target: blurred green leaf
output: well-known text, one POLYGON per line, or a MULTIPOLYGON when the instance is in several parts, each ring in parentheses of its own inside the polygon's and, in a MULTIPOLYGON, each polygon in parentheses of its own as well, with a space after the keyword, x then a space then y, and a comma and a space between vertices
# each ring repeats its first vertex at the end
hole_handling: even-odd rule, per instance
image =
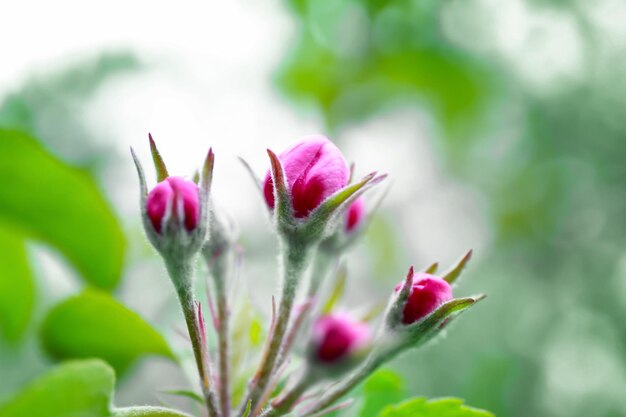
POLYGON ((81 294, 70 298, 52 308, 45 319, 41 332, 43 344, 47 352, 59 359, 97 357, 105 360, 119 373, 123 372, 130 364, 141 356, 150 354, 162 356, 173 360, 174 356, 163 337, 149 324, 138 315, 113 299, 109 294, 93 290, 88 290, 81 294))
POLYGON ((295 98, 307 100, 317 105, 323 113, 329 128, 336 128, 368 117, 391 106, 412 104, 424 107, 436 116, 451 138, 467 139, 467 128, 482 118, 487 103, 497 83, 492 69, 441 35, 440 6, 438 2, 397 2, 373 0, 351 0, 347 1, 329 0, 292 0, 291 4, 300 21, 300 35, 290 55, 283 65, 278 78, 279 86, 295 98))
POLYGON ((94 360, 68 362, 56 368, 39 379, 19 393, 6 404, 0 407, 0 417, 104 417, 109 415, 110 396, 114 386, 114 374, 111 368, 101 361, 94 360))
POLYGON ((48 153, 31 137, 20 132, 0 129, 0 176, 9 179, 0 190, 0 220, 10 224, 30 237, 42 240, 57 248, 73 263, 87 282, 105 289, 112 289, 119 281, 124 255, 125 241, 121 228, 109 205, 103 197, 97 185, 90 176, 79 170, 66 165, 48 153))
POLYGON ((133 407, 123 408, 117 409, 113 411, 113 417, 192 417, 188 414, 177 411, 160 407, 140 406, 142 407, 133 407))
POLYGON ((190 417, 188 414, 160 407, 130 407, 111 410, 111 403, 115 380, 114 372, 107 364, 99 360, 89 360, 71 361, 57 367, 37 380, 15 396, 7 403, 0 407, 0 417, 154 417, 190 417))
POLYGON ((364 400, 359 413, 359 417, 375 417, 386 407, 399 402, 406 397, 406 391, 403 378, 394 371, 384 369, 377 372, 367 379, 363 386, 362 393, 364 400))
POLYGON ((429 401, 423 398, 416 398, 402 404, 386 408, 383 412, 379 414, 379 417, 494 417, 494 415, 486 411, 473 408, 463 405, 463 400, 452 398, 438 399, 429 401))
POLYGON ((24 242, 20 236, 0 227, 0 252, 2 256, 0 263, 0 330, 7 340, 15 341, 22 335, 31 319, 35 295, 35 291, 24 242))

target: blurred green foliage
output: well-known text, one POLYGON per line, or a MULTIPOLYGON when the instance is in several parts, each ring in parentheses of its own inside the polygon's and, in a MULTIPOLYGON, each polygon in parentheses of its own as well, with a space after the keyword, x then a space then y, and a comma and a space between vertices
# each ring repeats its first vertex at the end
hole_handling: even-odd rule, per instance
POLYGON ((34 300, 34 287, 24 241, 21 236, 0 228, 0 251, 3 255, 3 259, 0 263, 0 330, 7 340, 14 341, 22 335, 31 319, 34 300))
POLYGON ((115 408, 111 405, 115 379, 114 371, 105 363, 98 360, 69 361, 41 377, 9 402, 0 408, 0 417, 21 417, 30 416, 53 417, 190 417, 186 414, 159 407, 139 407, 115 408))
POLYGON ((124 256, 125 240, 119 222, 93 180, 86 172, 69 167, 46 152, 34 138, 16 131, 0 130, 0 174, 5 178, 11 178, 11 182, 0 189, 0 221, 29 237, 49 243, 69 258, 88 283, 107 289, 113 288, 119 280, 124 256))
POLYGON ((439 2, 429 1, 292 0, 290 4, 301 22, 298 39, 278 76, 279 84, 290 96, 314 104, 321 109, 329 129, 336 129, 350 122, 362 120, 390 106, 399 106, 418 98, 438 118, 449 132, 457 134, 484 111, 490 93, 493 72, 474 57, 449 43, 440 33, 437 20, 439 2))
MULTIPOLYGON (((551 82, 539 86, 524 78, 510 60, 532 60, 533 46, 512 58, 495 49, 484 52, 483 42, 493 46, 479 30, 465 32, 462 44, 449 35, 442 22, 448 10, 461 4, 464 10, 446 23, 460 30, 492 25, 476 16, 487 15, 498 18, 498 11, 478 2, 331 0, 290 0, 290 6, 298 23, 299 36, 278 74, 278 84, 289 97, 314 104, 330 128, 340 131, 344 127, 381 114, 391 105, 423 108, 437 120, 433 136, 438 154, 449 172, 482 194, 493 239, 478 268, 473 264, 461 291, 484 291, 491 297, 461 326, 456 326, 445 342, 402 358, 396 365, 406 377, 411 391, 429 396, 454 395, 506 417, 540 416, 589 417, 624 416, 626 384, 625 270, 626 222, 626 86, 623 36, 609 35, 587 10, 584 2, 522 1, 531 14, 573 22, 573 35, 581 39, 581 64, 575 77, 553 77, 551 82)), ((391 226, 375 225, 367 241, 369 250, 380 255, 371 265, 385 271, 385 255, 400 233, 391 226)), ((596 6, 610 14, 608 2, 596 6)), ((541 42, 542 33, 537 29, 535 42, 541 42)), ((517 35, 518 27, 511 27, 509 35, 517 35)))
MULTIPOLYGON (((115 301, 109 293, 117 287, 122 277, 127 242, 119 220, 97 183, 101 168, 111 161, 112 152, 95 143, 106 143, 87 127, 82 110, 86 100, 96 94, 106 81, 116 74, 136 70, 140 67, 133 55, 115 53, 79 61, 65 71, 33 77, 19 90, 8 95, 0 105, 0 172, 7 180, 0 189, 0 248, 3 254, 0 269, 0 348, 2 353, 0 397, 5 397, 50 364, 45 358, 62 359, 100 356, 108 360, 122 373, 139 355, 156 354, 173 359, 173 354, 161 335, 135 313, 115 301), (42 243, 57 251, 72 264, 87 290, 79 296, 68 298, 46 313, 51 301, 46 290, 37 291, 38 287, 46 288, 48 270, 33 260, 31 242, 42 243), (37 333, 43 313, 46 317, 41 331, 37 333)), ((1 411, 0 415, 54 415, 34 411, 45 405, 31 396, 67 396, 71 402, 65 404, 62 397, 47 411, 56 415, 110 415, 95 411, 101 408, 87 385, 91 379, 97 386, 99 377, 87 375, 93 370, 66 371, 62 369, 49 375, 52 383, 40 382, 19 394, 1 411), (67 383, 66 387, 55 393, 56 386, 67 383)), ((147 410, 149 416, 162 412, 147 410)))
POLYGON ((138 315, 113 299, 108 293, 92 290, 87 290, 81 294, 63 301, 48 312, 43 322, 41 330, 42 343, 48 353, 59 359, 96 357, 106 360, 119 375, 140 356, 150 354, 157 355, 174 360, 174 356, 163 337, 138 315))
POLYGON ((471 408, 463 405, 463 401, 458 399, 447 399, 433 400, 429 401, 422 398, 418 398, 406 402, 397 406, 393 406, 385 409, 378 417, 494 417, 491 413, 471 408))

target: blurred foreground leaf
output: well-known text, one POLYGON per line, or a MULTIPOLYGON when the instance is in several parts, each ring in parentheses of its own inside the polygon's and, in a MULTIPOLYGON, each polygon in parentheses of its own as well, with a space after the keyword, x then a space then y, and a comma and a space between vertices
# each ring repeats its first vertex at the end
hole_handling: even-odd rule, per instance
POLYGON ((189 417, 187 414, 159 407, 131 407, 111 410, 112 397, 115 380, 114 372, 108 365, 101 361, 93 360, 71 361, 59 366, 36 381, 19 393, 11 400, 0 407, 0 417, 154 417, 189 417))
POLYGON ((0 252, 2 256, 0 263, 0 331, 5 338, 12 341, 17 340, 24 332, 31 318, 35 292, 23 239, 17 235, 0 227, 0 252))
POLYGON ((5 178, 5 183, 0 189, 0 219, 23 232, 30 237, 44 241, 59 249, 81 273, 84 279, 91 284, 106 289, 112 289, 119 281, 124 254, 125 241, 121 228, 111 209, 92 178, 82 171, 66 165, 48 153, 31 137, 20 132, 0 129, 0 177, 5 178))
POLYGON ((139 406, 141 407, 131 407, 118 409, 113 411, 113 417, 190 417, 188 414, 173 410, 160 407, 139 406))
POLYGON ((45 375, 14 397, 11 401, 0 408, 0 417, 66 417, 70 416, 91 417, 109 416, 110 396, 114 386, 114 373, 105 363, 96 360, 69 362, 62 365, 45 375))
POLYGON ((386 407, 399 402, 406 397, 406 391, 402 377, 395 372, 390 370, 383 369, 370 376, 364 384, 362 391, 364 401, 359 413, 359 417, 375 417, 386 407))
POLYGON ((416 398, 399 405, 386 408, 383 412, 379 414, 379 417, 494 417, 494 415, 486 411, 473 408, 463 405, 463 400, 454 398, 447 398, 427 401, 429 400, 422 398, 416 398))
POLYGON ((96 357, 104 359, 119 373, 123 372, 131 363, 141 356, 150 354, 162 356, 173 360, 174 356, 163 337, 148 323, 135 313, 113 299, 109 294, 93 290, 89 290, 81 294, 68 299, 51 309, 43 323, 41 335, 44 347, 51 355, 59 359, 96 357))

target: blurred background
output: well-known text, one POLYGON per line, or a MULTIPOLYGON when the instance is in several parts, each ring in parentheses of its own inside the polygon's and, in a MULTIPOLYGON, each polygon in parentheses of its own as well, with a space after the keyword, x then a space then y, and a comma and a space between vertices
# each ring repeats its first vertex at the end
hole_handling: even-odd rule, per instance
MULTIPOLYGON (((113 226, 121 232, 109 241, 119 266, 109 287, 116 299, 151 323, 178 353, 185 348, 179 312, 162 264, 143 236, 138 212, 138 184, 128 149, 131 145, 149 168, 148 132, 152 133, 172 173, 192 176, 210 145, 217 155, 213 194, 221 209, 238 222, 245 257, 236 298, 246 298, 243 287, 255 286, 249 302, 264 324, 271 294, 276 294, 274 239, 261 199, 237 157, 244 157, 260 176, 267 170, 266 147, 279 151, 298 138, 320 131, 334 140, 361 175, 374 170, 390 173, 392 187, 361 245, 349 254, 348 310, 383 302, 411 264, 421 267, 435 261, 448 266, 471 247, 476 255, 456 291, 460 296, 484 292, 489 297, 435 343, 397 359, 390 367, 405 377, 408 394, 431 397, 455 396, 505 417, 626 417, 626 3, 621 0, 282 0, 183 1, 171 4, 146 1, 93 3, 70 0, 47 2, 26 0, 2 5, 0 87, 0 128, 18 129, 36 138, 41 151, 84 175, 104 197, 99 204, 114 213, 113 226)), ((57 213, 43 209, 24 221, 0 198, 0 248, 24 248, 27 264, 11 267, 13 257, 0 260, 0 274, 29 276, 18 298, 10 282, 0 282, 0 403, 53 365, 52 357, 71 356, 45 337, 50 337, 48 310, 87 286, 82 270, 61 243, 35 228, 55 224, 57 213), (11 299, 28 300, 17 320, 11 299)), ((151 356, 136 363, 119 380, 116 404, 158 403, 160 389, 187 385, 185 375, 170 360, 151 356)), ((14 168, 2 164, 6 191, 25 168, 40 176, 48 175, 43 165, 20 163, 14 168)), ((69 233, 85 244, 100 241, 97 229, 70 224, 69 233)), ((67 190, 66 206, 86 198, 79 188, 67 190)), ((46 194, 37 179, 26 194, 46 194)))

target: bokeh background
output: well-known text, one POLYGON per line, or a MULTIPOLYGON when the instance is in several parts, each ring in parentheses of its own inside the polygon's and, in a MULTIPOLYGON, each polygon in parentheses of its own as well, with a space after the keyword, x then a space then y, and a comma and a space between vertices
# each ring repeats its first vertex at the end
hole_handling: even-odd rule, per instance
MULTIPOLYGON (((431 397, 456 396, 503 417, 626 417, 626 16, 623 0, 335 0, 128 2, 24 1, 2 4, 0 86, 0 127, 27 131, 48 153, 93 178, 114 212, 124 236, 117 244, 124 257, 121 281, 112 294, 162 332, 175 351, 184 351, 179 313, 165 271, 143 237, 138 214, 138 184, 128 150, 131 145, 149 167, 148 131, 156 138, 171 172, 192 176, 210 145, 217 157, 214 197, 222 209, 238 222, 245 258, 235 299, 246 299, 261 318, 269 312, 269 296, 276 292, 274 239, 259 196, 237 157, 244 157, 260 176, 267 170, 266 147, 279 151, 299 137, 322 131, 338 144, 361 175, 373 170, 390 173, 392 186, 361 245, 348 256, 349 279, 346 309, 381 303, 412 263, 421 268, 434 260, 448 266, 471 247, 475 255, 456 293, 487 293, 489 298, 456 324, 444 338, 422 350, 404 355, 390 366, 405 378, 409 394, 431 397)), ((46 237, 29 232, 0 209, 2 247, 14 248, 11 233, 23 234, 32 284, 27 290, 32 305, 16 330, 6 299, 14 298, 9 283, 0 284, 0 313, 0 403, 55 363, 39 340, 48 309, 86 287, 77 270, 46 237)), ((116 404, 158 403, 158 389, 187 385, 185 373, 164 358, 145 357, 119 379, 116 404)), ((67 232, 87 242, 101 239, 92 229, 79 227, 67 232)), ((10 277, 9 253, 5 248, 0 273, 10 277)), ((2 168, 4 189, 10 189, 13 173, 2 168)), ((54 224, 56 218, 43 210, 40 221, 54 224)), ((66 203, 83 198, 78 190, 66 203)), ((21 193, 39 193, 37 186, 21 193)))

